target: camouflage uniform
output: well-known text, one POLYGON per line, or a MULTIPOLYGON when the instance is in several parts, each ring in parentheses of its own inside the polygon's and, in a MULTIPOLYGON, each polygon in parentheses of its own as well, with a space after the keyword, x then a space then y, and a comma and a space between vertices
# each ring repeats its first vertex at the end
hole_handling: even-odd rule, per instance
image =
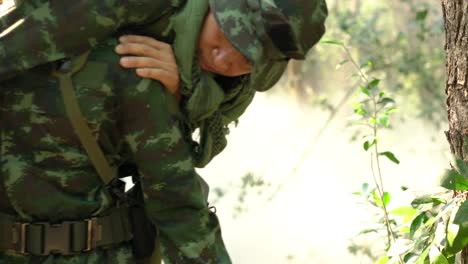
MULTIPOLYGON (((255 47, 240 45, 256 35, 248 34, 239 39, 232 23, 250 32, 253 26, 245 24, 246 19, 232 20, 233 15, 242 18, 248 7, 232 5, 238 1, 218 0, 211 1, 221 27, 233 44, 248 57, 255 67, 251 76, 234 79, 217 79, 200 71, 195 54, 199 27, 208 8, 207 1, 163 1, 112 0, 96 1, 58 1, 38 0, 24 2, 19 8, 19 14, 30 14, 16 29, 0 38, 0 59, 9 62, 0 64, 0 79, 6 79, 0 86, 0 212, 18 216, 20 220, 31 222, 43 221, 56 222, 73 219, 83 219, 102 214, 114 206, 116 202, 103 186, 74 132, 66 115, 57 80, 50 76, 53 61, 71 57, 91 48, 93 49, 84 68, 73 77, 77 98, 87 121, 110 163, 116 166, 128 162, 137 164, 140 173, 147 214, 159 229, 166 263, 231 263, 223 243, 217 218, 207 207, 200 178, 194 170, 194 165, 203 166, 225 146, 225 125, 237 119, 251 101, 255 90, 267 90, 278 80, 289 58, 305 53, 322 35, 326 9, 323 1, 313 1, 313 10, 322 10, 316 24, 318 34, 303 47, 286 54, 284 47, 274 48, 264 42, 251 42, 255 47), (143 28, 139 32, 172 42, 182 80, 181 92, 184 96, 182 112, 173 97, 167 94, 159 82, 139 79, 131 72, 118 67, 118 56, 112 52, 117 42, 113 37, 124 30, 132 31, 136 28, 143 28), (188 137, 196 126, 201 128, 201 141, 199 146, 188 137), (160 21, 171 16, 169 23, 160 21)), ((72 256, 49 255, 44 257, 19 255, 13 252, 0 252, 0 263, 134 263, 130 245, 124 243, 113 248, 101 249, 72 256)), ((9 25, 14 22, 4 18, 1 23, 9 25)), ((250 18, 259 10, 248 12, 250 18)))
MULTIPOLYGON (((161 233, 162 244, 169 263, 230 263, 221 239, 219 225, 215 216, 207 207, 205 198, 191 159, 189 149, 180 132, 175 112, 170 114, 169 108, 177 108, 177 103, 171 96, 166 94, 159 83, 137 78, 132 72, 122 70, 118 65, 118 59, 111 49, 116 43, 111 42, 97 49, 96 55, 90 57, 86 67, 75 76, 77 96, 83 112, 86 117, 109 161, 116 165, 129 161, 138 164, 148 215, 157 225, 161 233)), ((85 219, 103 213, 116 203, 107 193, 76 136, 66 115, 57 82, 44 73, 50 70, 48 65, 36 69, 2 84, 1 105, 1 175, 2 189, 1 210, 5 212, 17 214, 24 221, 57 221, 75 219, 85 219)), ((85 253, 75 257, 50 256, 40 259, 30 259, 36 263, 79 263, 85 259, 90 263, 132 263, 132 256, 127 244, 114 249, 85 253)), ((31 258, 0 253, 0 262, 11 263, 22 263, 31 258)))

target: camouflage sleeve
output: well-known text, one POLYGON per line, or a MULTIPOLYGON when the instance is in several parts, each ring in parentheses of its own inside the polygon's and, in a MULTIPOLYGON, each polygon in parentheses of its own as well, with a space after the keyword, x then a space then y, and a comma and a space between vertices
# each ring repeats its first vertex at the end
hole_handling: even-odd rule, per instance
MULTIPOLYGON (((159 0, 76 0, 72 1, 54 0, 48 0, 34 9, 25 11, 25 15, 8 29, 0 28, 0 61, 5 62, 0 64, 0 81, 17 72, 42 64, 78 54, 96 45, 99 41, 116 33, 118 29, 127 26, 140 24, 155 20, 170 10, 172 2, 159 0)), ((10 16, 19 16, 14 11, 10 16)), ((3 17, 2 20, 8 21, 8 17, 3 17)), ((21 12, 20 6, 16 12, 21 12)))
POLYGON ((169 95, 158 82, 142 79, 136 89, 123 89, 127 99, 121 103, 123 120, 123 132, 126 143, 131 149, 140 172, 147 213, 156 225, 160 233, 163 255, 166 263, 201 263, 205 264, 216 263, 231 263, 221 237, 221 232, 219 222, 215 214, 208 208, 201 179, 195 171, 188 147, 181 134, 177 120, 169 109, 178 109, 178 104, 175 97, 169 95))

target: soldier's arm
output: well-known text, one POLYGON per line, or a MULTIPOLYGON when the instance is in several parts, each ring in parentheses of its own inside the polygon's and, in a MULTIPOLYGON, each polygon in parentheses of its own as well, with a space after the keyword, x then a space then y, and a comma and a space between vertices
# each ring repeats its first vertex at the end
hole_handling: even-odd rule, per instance
POLYGON ((121 28, 147 23, 154 20, 170 11, 172 1, 140 0, 76 0, 72 1, 50 0, 45 2, 40 6, 23 16, 7 30, 0 29, 0 80, 4 79, 13 74, 42 64, 78 54, 93 47, 102 40, 116 33, 121 28))
POLYGON ((189 147, 182 137, 177 120, 174 116, 178 111, 177 101, 164 90, 158 82, 147 80, 142 80, 136 89, 123 89, 127 94, 121 104, 124 130, 123 134, 133 154, 141 175, 141 181, 147 213, 159 230, 166 263, 231 263, 221 237, 220 225, 215 214, 207 208, 206 194, 199 176, 196 172, 190 154, 189 147))

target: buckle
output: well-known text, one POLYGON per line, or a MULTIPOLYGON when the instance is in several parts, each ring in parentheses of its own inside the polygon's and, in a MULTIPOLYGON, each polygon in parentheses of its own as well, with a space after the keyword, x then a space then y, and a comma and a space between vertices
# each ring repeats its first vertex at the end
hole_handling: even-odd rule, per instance
POLYGON ((18 222, 14 223, 11 230, 12 234, 11 246, 18 254, 26 255, 45 256, 53 254, 70 255, 82 252, 90 251, 96 248, 102 239, 102 227, 98 222, 98 218, 91 218, 81 221, 66 221, 61 223, 53 224, 45 222, 31 223, 24 223, 18 222), (80 236, 84 239, 75 240, 80 236))
POLYGON ((13 227, 12 242, 16 251, 21 254, 27 254, 26 251, 26 232, 27 226, 30 224, 24 223, 15 223, 13 227))
POLYGON ((101 240, 101 234, 102 232, 97 222, 97 218, 93 218, 89 219, 85 220, 87 226, 87 230, 86 247, 83 251, 84 252, 90 251, 97 247, 97 241, 101 240))
POLYGON ((71 245, 70 234, 72 222, 65 222, 57 224, 44 223, 40 223, 43 227, 43 251, 41 255, 59 254, 64 255, 69 255, 71 252, 71 245))

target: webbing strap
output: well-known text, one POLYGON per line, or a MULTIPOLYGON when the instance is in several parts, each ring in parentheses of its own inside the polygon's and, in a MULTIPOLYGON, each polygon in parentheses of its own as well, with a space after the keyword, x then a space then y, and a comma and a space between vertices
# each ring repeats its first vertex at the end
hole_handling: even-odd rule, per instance
MULTIPOLYGON (((60 84, 60 88, 64 102, 67 114, 75 131, 87 153, 96 170, 104 183, 107 185, 117 176, 116 171, 110 166, 97 142, 87 124, 81 112, 73 87, 73 83, 71 77, 83 67, 86 62, 89 52, 86 52, 71 61, 71 67, 68 71, 65 69, 55 69, 52 74, 59 79, 60 84)), ((152 256, 141 261, 141 263, 156 264, 160 264, 162 260, 159 242, 156 239, 155 248, 152 256)))
POLYGON ((153 253, 153 254, 150 259, 150 264, 158 264, 162 263, 162 257, 160 241, 158 238, 155 242, 155 247, 153 253))
POLYGON ((51 254, 72 255, 102 247, 112 246, 126 241, 130 241, 133 237, 130 224, 128 217, 128 208, 124 207, 113 208, 108 215, 96 217, 90 219, 74 221, 66 221, 59 223, 52 224, 48 222, 36 222, 28 223, 18 222, 11 216, 0 213, 0 252, 11 250, 21 254, 29 254, 39 256, 46 256, 51 254))
POLYGON ((89 52, 87 52, 70 61, 70 69, 68 70, 64 67, 54 70, 52 74, 59 79, 61 91, 65 106, 66 112, 70 120, 75 132, 79 138, 88 155, 88 156, 105 185, 108 185, 116 176, 116 171, 109 164, 86 122, 82 114, 75 94, 71 77, 83 67, 86 62, 89 52))

